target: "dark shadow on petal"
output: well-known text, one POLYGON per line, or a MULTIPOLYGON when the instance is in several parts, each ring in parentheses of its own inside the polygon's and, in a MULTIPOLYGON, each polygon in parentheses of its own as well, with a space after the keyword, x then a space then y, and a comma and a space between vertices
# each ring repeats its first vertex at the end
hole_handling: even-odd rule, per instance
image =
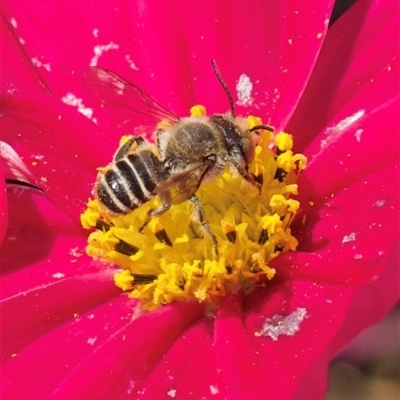
POLYGON ((330 26, 345 12, 357 1, 355 0, 336 0, 334 6, 330 20, 329 26, 330 24, 330 26))

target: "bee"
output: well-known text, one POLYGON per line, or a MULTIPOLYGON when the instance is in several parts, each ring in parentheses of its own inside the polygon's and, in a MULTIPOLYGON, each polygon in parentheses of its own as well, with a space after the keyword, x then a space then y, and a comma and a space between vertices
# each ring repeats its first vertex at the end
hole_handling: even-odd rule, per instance
POLYGON ((97 92, 101 93, 106 87, 116 106, 121 105, 142 115, 145 119, 150 117, 155 122, 168 121, 156 131, 156 142, 157 152, 153 151, 150 143, 141 137, 133 137, 118 149, 111 164, 99 172, 94 189, 94 194, 106 211, 113 215, 126 214, 143 205, 155 196, 159 196, 162 204, 157 208, 151 209, 141 230, 147 225, 151 218, 163 214, 173 205, 189 201, 194 205, 193 219, 200 223, 205 234, 210 237, 218 254, 217 238, 206 221, 203 207, 195 193, 204 182, 212 181, 220 175, 228 165, 232 172, 240 176, 252 185, 260 185, 249 172, 249 165, 254 158, 255 148, 254 136, 260 129, 274 131, 270 126, 260 125, 250 128, 244 118, 236 116, 233 98, 213 59, 212 67, 229 100, 230 110, 227 114, 217 114, 206 117, 192 117, 180 118, 159 103, 138 87, 110 70, 95 67, 91 67, 91 73, 99 84, 97 92))

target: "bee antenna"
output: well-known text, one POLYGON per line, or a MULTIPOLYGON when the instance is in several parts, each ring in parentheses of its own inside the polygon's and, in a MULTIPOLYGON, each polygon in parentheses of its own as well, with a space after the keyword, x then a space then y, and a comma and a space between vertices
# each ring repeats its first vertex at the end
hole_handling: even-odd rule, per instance
POLYGON ((227 85, 223 79, 220 73, 216 64, 215 60, 212 59, 211 61, 212 67, 218 79, 226 93, 228 97, 230 105, 231 112, 231 116, 236 117, 235 108, 233 98, 231 93, 227 85))
POLYGON ((258 130, 267 130, 271 132, 274 132, 274 128, 271 127, 267 125, 257 125, 248 130, 251 132, 258 130))

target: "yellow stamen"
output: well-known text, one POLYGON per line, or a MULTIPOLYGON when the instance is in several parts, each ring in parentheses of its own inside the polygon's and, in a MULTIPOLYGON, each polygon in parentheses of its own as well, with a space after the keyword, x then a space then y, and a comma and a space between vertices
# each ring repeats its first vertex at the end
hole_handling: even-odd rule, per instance
MULTIPOLYGON (((293 137, 285 133, 274 134, 266 130, 259 132, 259 142, 255 149, 255 158, 249 166, 249 170, 261 187, 244 184, 242 179, 232 175, 228 169, 212 183, 202 185, 196 193, 204 208, 206 220, 216 237, 218 244, 218 255, 214 250, 210 237, 203 237, 201 227, 191 220, 192 205, 188 202, 172 206, 170 210, 156 218, 147 219, 148 211, 160 206, 160 200, 156 197, 127 215, 113 216, 106 214, 97 200, 89 200, 87 209, 81 216, 82 226, 86 229, 96 229, 89 235, 87 253, 93 257, 116 265, 121 270, 115 274, 115 284, 133 297, 140 299, 145 309, 153 309, 175 301, 194 300, 216 305, 229 293, 241 290, 247 293, 259 285, 264 286, 277 272, 268 265, 270 261, 283 253, 296 250, 298 242, 291 234, 290 225, 300 206, 299 202, 290 197, 297 194, 298 188, 295 182, 300 171, 305 168, 306 158, 302 155, 293 153, 293 137)), ((191 115, 195 117, 205 117, 205 109, 202 105, 191 108, 191 115)), ((261 118, 248 116, 247 123, 249 127, 262 125, 261 118)))
POLYGON ((133 284, 134 278, 131 272, 127 270, 122 270, 124 271, 119 272, 114 275, 114 281, 117 287, 121 288, 124 291, 131 290, 134 288, 133 284))
POLYGON ((281 133, 275 137, 275 146, 281 151, 287 151, 292 149, 293 147, 293 139, 292 135, 285 133, 281 133))
POLYGON ((259 117, 254 116, 251 116, 247 117, 247 122, 249 126, 250 129, 256 126, 262 125, 262 119, 259 117))
POLYGON ((204 106, 200 105, 196 105, 192 107, 191 106, 190 113, 192 117, 202 117, 206 116, 206 109, 204 106))

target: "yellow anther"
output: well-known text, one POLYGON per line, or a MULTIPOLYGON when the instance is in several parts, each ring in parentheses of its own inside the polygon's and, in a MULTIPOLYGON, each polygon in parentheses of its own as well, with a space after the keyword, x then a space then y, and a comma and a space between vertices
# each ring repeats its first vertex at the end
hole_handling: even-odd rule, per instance
MULTIPOLYGON (((163 216, 146 219, 149 211, 160 206, 161 202, 157 196, 126 215, 115 216, 107 214, 97 200, 89 200, 87 209, 81 216, 82 226, 86 229, 95 229, 88 238, 87 253, 94 258, 118 266, 122 271, 116 272, 114 279, 116 285, 133 297, 141 300, 143 308, 150 310, 175 301, 194 300, 216 305, 228 294, 243 290, 247 292, 257 285, 268 287, 266 280, 272 279, 276 272, 269 264, 271 260, 283 253, 295 250, 298 243, 291 233, 290 225, 299 209, 299 202, 291 198, 298 190, 296 179, 299 172, 306 164, 306 157, 293 152, 293 137, 285 133, 274 134, 268 131, 260 131, 255 135, 257 144, 254 150, 254 159, 249 166, 248 172, 258 177, 257 182, 260 187, 254 187, 233 175, 228 168, 212 183, 201 185, 196 194, 203 206, 206 220, 216 237, 218 248, 218 255, 208 235, 191 220, 192 206, 186 202, 174 205, 163 216), (284 179, 276 179, 277 171, 284 179)), ((191 108, 191 117, 206 117, 206 109, 198 105, 191 108)), ((262 124, 261 118, 250 116, 245 123, 251 128, 262 124)), ((160 121, 159 128, 165 127, 168 122, 160 121)), ((121 145, 129 140, 129 136, 121 139, 121 145)))
POLYGON ((132 290, 133 288, 133 284, 134 279, 131 272, 130 272, 126 270, 114 274, 114 281, 117 287, 121 288, 123 291, 132 290))
POLYGON ((283 132, 276 135, 275 138, 274 143, 275 141, 275 145, 280 151, 284 151, 291 150, 293 147, 293 136, 289 134, 283 132))
POLYGON ((248 116, 247 118, 247 122, 250 129, 256 126, 261 125, 262 125, 262 119, 260 117, 252 116, 248 116))
POLYGON ((200 105, 196 105, 192 107, 191 106, 190 113, 192 117, 202 117, 206 116, 206 109, 204 106, 200 105))

